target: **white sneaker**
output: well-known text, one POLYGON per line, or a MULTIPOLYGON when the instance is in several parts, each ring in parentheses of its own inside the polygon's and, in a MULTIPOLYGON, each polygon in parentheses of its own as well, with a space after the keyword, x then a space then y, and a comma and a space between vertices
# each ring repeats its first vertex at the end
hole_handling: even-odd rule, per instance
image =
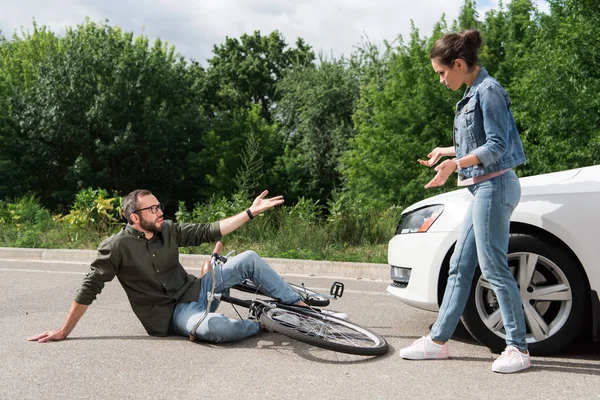
POLYGON ((520 371, 529 368, 531 365, 529 351, 525 354, 516 348, 512 346, 507 346, 504 352, 502 352, 499 358, 495 360, 492 366, 492 371, 500 373, 512 373, 520 371))
POLYGON ((399 353, 400 357, 407 359, 414 360, 437 359, 446 359, 449 357, 448 346, 447 342, 442 345, 434 343, 430 337, 430 335, 419 339, 414 342, 408 347, 401 349, 399 353))
POLYGON ((347 319, 348 321, 348 316, 347 314, 343 312, 334 311, 332 310, 322 309, 320 310, 321 314, 322 314, 346 321, 347 319))

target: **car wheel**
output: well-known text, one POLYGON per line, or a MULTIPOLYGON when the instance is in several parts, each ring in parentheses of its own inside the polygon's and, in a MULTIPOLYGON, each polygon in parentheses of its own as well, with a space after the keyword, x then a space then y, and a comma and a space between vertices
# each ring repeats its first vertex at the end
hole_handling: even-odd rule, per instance
MULTIPOLYGON (((527 342, 531 354, 543 355, 557 352, 569 345, 580 335, 587 319, 589 306, 587 280, 577 260, 565 249, 532 236, 519 234, 511 236, 509 243, 508 262, 519 287, 522 298, 527 328, 527 342)), ((494 351, 502 351, 505 346, 505 331, 497 300, 490 284, 482 276, 478 268, 463 317, 463 323, 474 338, 494 351)))

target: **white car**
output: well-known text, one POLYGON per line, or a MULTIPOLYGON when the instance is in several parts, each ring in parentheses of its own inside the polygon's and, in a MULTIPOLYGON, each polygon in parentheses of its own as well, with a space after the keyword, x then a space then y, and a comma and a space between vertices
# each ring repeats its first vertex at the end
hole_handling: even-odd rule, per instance
MULTIPOLYGON (((522 193, 520 202, 512 216, 508 260, 519 287, 523 302, 527 326, 527 340, 531 353, 540 355, 557 352, 569 345, 583 332, 592 332, 595 340, 600 340, 600 223, 600 165, 521 178, 522 193)), ((408 305, 432 311, 439 311, 447 279, 450 259, 468 203, 472 196, 465 188, 426 199, 410 206, 403 212, 395 235, 388 244, 388 259, 392 283, 386 290, 408 305)), ((483 279, 478 268, 473 283, 471 293, 461 321, 475 339, 495 351, 505 348, 505 333, 496 297, 488 282, 483 279)))

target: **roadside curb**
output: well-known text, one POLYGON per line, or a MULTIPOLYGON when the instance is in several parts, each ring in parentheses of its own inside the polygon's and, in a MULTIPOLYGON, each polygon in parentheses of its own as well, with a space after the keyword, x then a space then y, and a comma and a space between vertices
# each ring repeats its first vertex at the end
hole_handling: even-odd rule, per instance
MULTIPOLYGON (((297 274, 302 275, 347 278, 380 281, 389 280, 389 266, 386 264, 304 260, 273 258, 265 258, 266 262, 270 265, 280 274, 297 274)), ((16 248, 0 247, 0 259, 35 260, 61 261, 90 263, 96 258, 97 252, 93 250, 43 249, 33 248, 16 248)), ((180 262, 186 268, 199 269, 209 255, 198 255, 180 254, 180 262)))

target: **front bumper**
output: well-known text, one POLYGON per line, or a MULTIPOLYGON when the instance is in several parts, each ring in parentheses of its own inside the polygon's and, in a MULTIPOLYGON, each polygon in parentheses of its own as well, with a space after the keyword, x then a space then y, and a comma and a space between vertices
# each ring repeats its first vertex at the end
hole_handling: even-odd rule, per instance
POLYGON ((405 278, 388 286, 387 292, 398 298, 403 302, 411 306, 432 311, 439 311, 438 292, 439 277, 441 268, 447 255, 457 239, 457 232, 429 232, 425 233, 412 233, 396 235, 388 244, 388 261, 392 273, 393 267, 410 268, 410 277, 407 284, 405 278))

